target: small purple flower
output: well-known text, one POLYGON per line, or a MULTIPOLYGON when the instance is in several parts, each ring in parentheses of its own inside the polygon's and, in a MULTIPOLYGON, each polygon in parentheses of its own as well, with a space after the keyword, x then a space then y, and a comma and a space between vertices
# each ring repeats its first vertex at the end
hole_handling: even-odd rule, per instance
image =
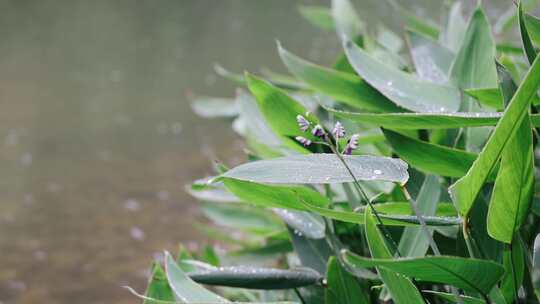
POLYGON ((353 134, 349 140, 349 141, 343 153, 346 155, 351 155, 353 150, 357 149, 358 147, 359 134, 353 134))
POLYGON ((345 130, 342 124, 338 121, 336 123, 332 132, 336 140, 340 139, 338 138, 343 138, 345 135, 345 130))
POLYGON ((316 125, 312 130, 312 135, 316 137, 323 138, 326 134, 324 130, 321 125, 316 125))
POLYGON ((308 139, 301 136, 298 136, 294 138, 296 139, 296 140, 302 144, 302 145, 307 147, 307 146, 311 145, 312 141, 308 139))
POLYGON ((305 118, 301 115, 297 115, 296 119, 301 131, 305 132, 309 129, 310 125, 310 122, 305 118))

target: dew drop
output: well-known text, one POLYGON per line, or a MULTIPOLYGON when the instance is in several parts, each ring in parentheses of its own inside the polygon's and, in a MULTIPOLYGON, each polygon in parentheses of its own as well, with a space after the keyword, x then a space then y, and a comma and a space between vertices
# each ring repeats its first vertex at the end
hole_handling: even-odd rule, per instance
POLYGON ((375 169, 373 173, 377 175, 383 174, 382 173, 382 171, 377 169, 376 171, 375 169))

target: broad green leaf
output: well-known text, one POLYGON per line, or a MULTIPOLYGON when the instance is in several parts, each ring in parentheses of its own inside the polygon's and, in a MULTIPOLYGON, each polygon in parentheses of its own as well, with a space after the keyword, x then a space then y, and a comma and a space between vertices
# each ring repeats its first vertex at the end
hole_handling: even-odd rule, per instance
MULTIPOLYGON (((260 183, 283 184, 325 184, 353 182, 354 179, 339 158, 334 154, 308 154, 306 155, 296 155, 267 160, 262 160, 246 163, 232 169, 221 176, 225 177, 260 183)), ((396 182, 403 184, 408 180, 407 164, 399 159, 385 157, 369 156, 344 155, 343 158, 357 180, 372 181, 372 180, 396 182)))
POLYGON ((228 203, 241 202, 238 198, 226 191, 226 190, 221 183, 218 183, 210 185, 208 183, 209 178, 195 181, 192 185, 185 186, 188 193, 197 199, 201 201, 215 202, 228 203))
POLYGON ((469 22, 462 46, 457 54, 450 70, 451 79, 462 89, 479 88, 490 88, 497 87, 497 74, 495 64, 495 44, 493 40, 489 23, 481 7, 478 7, 474 12, 469 22))
POLYGON ((245 230, 253 232, 266 233, 278 230, 282 230, 284 227, 277 218, 265 210, 247 206, 243 204, 230 204, 201 202, 201 208, 205 216, 211 219, 216 224, 221 226, 245 230))
POLYGON ((329 258, 332 254, 332 250, 329 245, 326 239, 311 239, 298 232, 291 228, 289 228, 289 234, 293 244, 294 250, 301 262, 302 266, 313 269, 319 273, 324 274, 326 270, 326 265, 329 258))
POLYGON ((467 216, 473 204, 475 199, 486 180, 499 159, 509 139, 517 133, 520 124, 523 118, 527 116, 530 103, 533 96, 540 85, 540 60, 537 58, 531 67, 503 115, 482 151, 465 176, 460 179, 449 188, 453 200, 462 216, 467 216))
POLYGON ((540 300, 540 234, 538 234, 535 238, 533 248, 533 260, 531 274, 533 287, 537 298, 540 300))
MULTIPOLYGON (((441 186, 439 181, 439 177, 431 175, 427 175, 417 196, 416 203, 419 211, 422 216, 431 216, 435 215, 441 192, 441 186)), ((399 242, 398 248, 401 255, 407 257, 420 257, 425 255, 429 247, 429 241, 425 233, 422 228, 412 227, 408 227, 404 229, 399 242)), ((433 233, 431 229, 430 231, 431 235, 433 233)))
MULTIPOLYGON (((386 268, 380 267, 376 267, 378 274, 388 290, 393 300, 397 304, 413 304, 424 303, 423 297, 410 279, 386 268)), ((375 258, 392 258, 393 256, 392 252, 386 247, 386 241, 378 228, 374 217, 369 209, 365 213, 365 232, 371 256, 375 258)), ((343 254, 344 261, 348 264, 353 267, 356 265, 349 260, 351 254, 346 251, 343 254)))
POLYGON ((155 262, 152 267, 152 273, 145 295, 146 299, 144 300, 143 304, 157 304, 163 301, 168 301, 173 302, 176 300, 172 290, 167 281, 165 273, 160 265, 155 262))
POLYGON ((467 22, 462 14, 462 3, 459 1, 455 1, 452 5, 451 9, 450 9, 448 18, 444 33, 440 37, 442 44, 453 52, 457 52, 460 48, 464 39, 467 28, 467 22))
POLYGON ((264 289, 268 290, 277 289, 289 289, 318 284, 322 281, 322 276, 315 270, 307 268, 289 269, 288 270, 272 268, 264 268, 245 266, 234 266, 230 267, 224 267, 191 273, 189 273, 189 277, 194 281, 201 284, 253 289, 264 289))
POLYGON ((375 88, 382 94, 399 106, 410 111, 423 112, 456 112, 459 108, 460 95, 458 90, 452 87, 418 80, 412 75, 387 65, 372 58, 364 51, 357 46, 350 40, 344 40, 343 45, 349 61, 359 75, 369 84, 375 88))
POLYGON ((472 153, 444 146, 437 145, 411 138, 389 130, 384 130, 384 134, 390 143, 394 152, 407 162, 413 167, 427 173, 435 174, 443 176, 458 177, 465 175, 467 171, 474 162, 476 155, 472 153))
MULTIPOLYGON (((414 215, 414 211, 411 207, 409 202, 386 202, 384 203, 378 203, 372 205, 379 213, 387 214, 400 215, 414 215)), ((453 217, 457 216, 457 212, 453 204, 446 202, 438 202, 436 205, 436 210, 435 215, 441 217, 453 217)), ((359 210, 361 213, 368 206, 363 206, 359 210)))
POLYGON ((493 238, 506 243, 511 243, 514 233, 518 231, 525 219, 529 213, 529 209, 532 199, 534 184, 534 161, 532 133, 528 116, 522 119, 516 132, 510 139, 502 152, 500 166, 493 190, 489 207, 487 222, 488 233, 493 238))
MULTIPOLYGON (((269 83, 254 76, 247 74, 245 76, 249 89, 256 99, 260 110, 270 128, 289 146, 305 154, 307 150, 300 146, 293 138, 297 136, 303 136, 312 140, 316 139, 310 133, 302 132, 299 128, 296 119, 297 115, 306 115, 307 109, 292 98, 285 92, 275 87, 269 83)), ((305 117, 313 123, 317 123, 317 119, 312 116, 305 117)))
POLYGON ((298 201, 300 199, 313 205, 321 207, 327 206, 330 202, 326 197, 313 190, 306 187, 296 186, 282 186, 268 185, 251 182, 230 178, 224 178, 223 182, 227 189, 245 202, 263 207, 292 209, 295 210, 304 211, 307 209, 298 201))
POLYGON ((518 292, 521 287, 524 278, 525 264, 524 249, 520 241, 512 242, 512 248, 505 246, 503 258, 503 265, 505 269, 505 274, 501 280, 500 289, 507 303, 512 303, 518 294, 518 292))
POLYGON ((429 290, 422 290, 423 293, 433 294, 440 298, 444 300, 449 301, 449 303, 453 303, 474 304, 485 304, 485 301, 481 299, 473 297, 461 295, 457 296, 451 293, 441 292, 429 290))
POLYGON ((528 14, 524 14, 524 21, 528 31, 531 40, 538 46, 540 46, 540 20, 538 17, 528 14))
MULTIPOLYGON (((248 84, 244 76, 245 75, 235 73, 228 70, 222 66, 217 63, 214 67, 215 72, 220 76, 233 82, 239 85, 245 86, 249 85, 248 84)), ((279 88, 287 90, 303 90, 307 88, 306 85, 297 81, 292 81, 288 80, 283 82, 283 79, 272 79, 270 76, 270 79, 266 79, 267 82, 279 88)))
POLYGON ((347 36, 353 38, 355 38, 360 35, 364 29, 364 24, 360 19, 352 3, 348 0, 332 0, 331 11, 334 21, 337 33, 340 37, 347 36))
POLYGON ((343 267, 335 257, 331 257, 328 262, 327 273, 327 286, 325 292, 325 297, 326 303, 355 304, 366 304, 371 303, 368 290, 366 290, 365 286, 359 282, 357 278, 352 275, 346 270, 343 267))
POLYGON ((436 41, 412 31, 407 31, 409 43, 410 51, 418 77, 423 80, 441 84, 448 83, 448 72, 454 57, 454 54, 449 50, 441 45, 436 41))
MULTIPOLYGON (((483 105, 497 109, 503 109, 503 97, 501 92, 499 88, 475 88, 471 89, 467 89, 463 91, 480 102, 483 105)), ((540 104, 540 99, 536 94, 533 98, 532 103, 536 105, 540 104)), ((539 124, 540 122, 537 115, 532 115, 531 119, 536 123, 534 124, 539 124)))
POLYGON ((221 98, 211 97, 198 97, 190 103, 193 111, 198 115, 205 118, 224 117, 234 117, 238 115, 238 105, 234 99, 221 98))
POLYGON ((405 258, 391 259, 392 257, 368 259, 348 252, 344 256, 345 261, 350 265, 356 267, 372 267, 385 268, 400 274, 420 280, 424 281, 440 283, 452 285, 468 291, 488 294, 502 276, 504 272, 504 268, 500 264, 490 261, 477 259, 448 256, 433 256, 418 258, 405 258))
MULTIPOLYGON (((365 224, 365 218, 364 214, 369 208, 360 209, 359 212, 344 211, 315 206, 303 201, 305 207, 310 211, 321 215, 322 216, 336 220, 359 224, 365 224)), ((395 213, 378 213, 379 217, 383 223, 388 226, 417 226, 420 224, 417 217, 414 215, 395 213)), ((457 217, 443 215, 441 216, 423 216, 424 220, 428 226, 452 226, 461 224, 461 220, 457 217)), ((375 207, 376 211, 383 208, 376 208, 380 205, 385 205, 383 204, 376 204, 375 207)))
POLYGON ((389 100, 356 75, 326 68, 319 66, 304 60, 290 53, 278 44, 279 53, 283 62, 291 73, 312 87, 329 96, 352 107, 374 111, 383 112, 399 111, 399 108, 389 100))
POLYGON ((332 30, 336 27, 330 10, 329 8, 323 6, 311 5, 299 5, 298 9, 303 18, 311 23, 311 24, 324 30, 332 30))
MULTIPOLYGON (((489 23, 480 5, 471 16, 463 42, 457 54, 450 70, 450 79, 456 86, 463 90, 473 88, 486 88, 497 87, 497 74, 495 62, 495 58, 496 50, 489 23)), ((489 135, 489 129, 478 128, 474 129, 468 128, 465 131, 465 144, 466 150, 474 152, 479 151, 489 135)), ((480 112, 481 108, 469 97, 465 96, 460 109, 467 112, 480 112)))
POLYGON ((165 254, 165 270, 168 282, 175 295, 178 300, 188 304, 191 303, 230 303, 227 300, 211 292, 199 285, 189 278, 187 274, 180 269, 176 262, 167 251, 165 254))
POLYGON ((308 212, 297 211, 277 208, 272 209, 288 226, 309 238, 314 239, 321 239, 325 237, 325 224, 323 219, 319 215, 308 212))
POLYGON ((478 112, 474 113, 470 112, 442 113, 374 113, 348 112, 326 108, 325 109, 339 117, 359 123, 366 124, 370 124, 386 128, 403 130, 408 129, 414 130, 423 129, 446 129, 468 127, 495 126, 502 114, 495 112, 478 112))
POLYGON ((529 63, 533 64, 532 63, 536 57, 537 53, 532 43, 530 34, 529 33, 529 28, 531 29, 531 33, 538 30, 539 23, 534 22, 538 20, 532 16, 524 18, 521 0, 518 5, 518 18, 520 33, 522 40, 523 48, 527 57, 529 63), (532 22, 526 22, 530 20, 532 22))

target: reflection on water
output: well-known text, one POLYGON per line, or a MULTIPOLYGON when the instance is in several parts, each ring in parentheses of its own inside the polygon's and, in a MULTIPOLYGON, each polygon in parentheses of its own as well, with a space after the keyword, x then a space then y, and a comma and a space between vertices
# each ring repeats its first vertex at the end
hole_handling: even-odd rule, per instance
MULTIPOLYGON (((198 215, 194 202, 183 190, 183 184, 209 173, 210 159, 217 155, 230 164, 238 163, 241 146, 226 122, 208 121, 196 118, 189 108, 186 94, 231 95, 233 85, 217 79, 212 72, 212 64, 218 61, 228 68, 239 71, 246 68, 256 72, 262 66, 283 70, 275 51, 274 39, 280 39, 287 49, 326 64, 337 51, 337 41, 332 33, 321 33, 299 18, 293 1, 203 0, 85 1, 81 0, 43 1, 0 0, 0 216, 0 303, 132 303, 137 301, 119 286, 128 285, 143 291, 150 259, 158 250, 175 248, 177 242, 189 242, 203 237, 190 226, 198 215)), ((302 3, 328 3, 322 0, 302 3)))

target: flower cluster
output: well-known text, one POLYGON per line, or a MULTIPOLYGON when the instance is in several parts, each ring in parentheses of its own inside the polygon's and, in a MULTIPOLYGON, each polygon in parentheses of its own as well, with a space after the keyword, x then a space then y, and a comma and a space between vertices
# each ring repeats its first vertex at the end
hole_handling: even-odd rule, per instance
MULTIPOLYGON (((319 124, 312 126, 311 122, 301 115, 297 115, 296 119, 300 130, 303 132, 310 132, 313 136, 319 138, 323 140, 322 144, 331 145, 332 143, 329 137, 329 133, 319 124)), ((353 134, 348 141, 347 144, 342 152, 343 154, 348 155, 352 154, 352 151, 358 148, 359 134, 353 134)), ((338 121, 336 122, 331 134, 333 136, 336 146, 339 140, 345 137, 346 133, 345 129, 342 124, 338 121)), ((305 146, 312 145, 313 141, 305 137, 301 136, 297 136, 295 139, 300 143, 305 146)), ((308 114, 306 112, 306 117, 308 114)))

